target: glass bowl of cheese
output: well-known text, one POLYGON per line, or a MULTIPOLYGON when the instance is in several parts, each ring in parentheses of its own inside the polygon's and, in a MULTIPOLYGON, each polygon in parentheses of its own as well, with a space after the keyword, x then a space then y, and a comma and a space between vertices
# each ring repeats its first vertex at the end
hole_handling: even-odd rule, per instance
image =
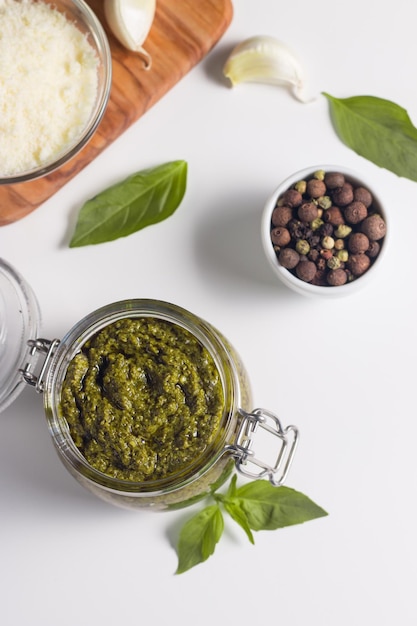
POLYGON ((112 74, 111 52, 105 31, 92 9, 82 0, 2 0, 0 7, 0 184, 20 183, 44 176, 59 168, 76 155, 92 137, 101 121, 106 109, 110 93, 112 74))

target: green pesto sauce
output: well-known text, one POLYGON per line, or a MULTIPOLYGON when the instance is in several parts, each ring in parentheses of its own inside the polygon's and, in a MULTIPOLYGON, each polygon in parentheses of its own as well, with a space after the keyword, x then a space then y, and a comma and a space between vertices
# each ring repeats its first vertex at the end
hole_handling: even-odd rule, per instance
POLYGON ((224 406, 223 390, 218 370, 210 354, 191 333, 177 325, 155 318, 125 318, 108 325, 87 341, 69 364, 62 390, 61 405, 62 414, 67 421, 74 443, 91 466, 112 477, 129 481, 147 481, 165 478, 188 467, 199 459, 218 433, 224 406))

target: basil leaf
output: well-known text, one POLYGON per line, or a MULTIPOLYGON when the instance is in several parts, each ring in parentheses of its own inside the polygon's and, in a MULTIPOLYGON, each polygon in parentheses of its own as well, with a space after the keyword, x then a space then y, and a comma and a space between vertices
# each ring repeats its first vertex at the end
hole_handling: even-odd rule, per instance
POLYGON ((282 486, 276 487, 266 480, 255 480, 237 489, 236 498, 245 514, 250 528, 256 531, 261 530, 272 530, 301 523, 328 515, 325 511, 306 496, 290 488, 282 486))
POLYGON ((254 539, 248 520, 247 516, 244 510, 241 506, 239 501, 231 499, 223 498, 223 504, 226 510, 235 522, 237 522, 245 532, 250 542, 254 544, 254 539))
POLYGON ((231 518, 240 525, 245 532, 250 542, 254 544, 253 530, 272 530, 304 522, 328 515, 325 511, 306 496, 290 488, 273 486, 268 480, 256 480, 237 488, 237 477, 235 473, 231 480, 226 494, 218 493, 211 493, 217 503, 207 507, 187 522, 181 529, 178 546, 178 563, 177 574, 185 572, 194 566, 206 560, 212 555, 224 529, 224 520, 219 506, 222 505, 231 518))
POLYGON ((181 529, 178 546, 178 557, 179 559, 176 574, 182 573, 188 570, 194 566, 208 559, 214 552, 216 545, 220 539, 224 529, 224 520, 219 506, 216 504, 207 507, 192 518, 181 529))
POLYGON ((372 96, 358 96, 341 99, 336 98, 327 93, 323 92, 329 103, 331 118, 335 130, 341 140, 358 154, 379 166, 389 170, 399 176, 417 181, 417 130, 413 125, 406 110, 393 102, 372 96))
POLYGON ((237 476, 238 475, 234 474, 231 479, 226 496, 228 498, 232 498, 235 496, 237 487, 236 488, 237 482, 237 476))
POLYGON ((239 524, 245 532, 250 542, 254 545, 254 540, 253 535, 249 526, 245 512, 241 509, 239 501, 235 497, 236 491, 237 475, 235 473, 231 480, 226 494, 216 493, 212 494, 217 501, 222 503, 225 509, 229 514, 233 520, 239 524))
POLYGON ((73 236, 70 242, 69 247, 76 247, 107 242, 118 238, 127 236, 147 226, 161 221, 172 215, 182 201, 186 189, 187 169, 187 162, 179 160, 160 165, 154 168, 143 170, 134 174, 123 181, 108 188, 93 198, 89 200, 81 207, 73 236))

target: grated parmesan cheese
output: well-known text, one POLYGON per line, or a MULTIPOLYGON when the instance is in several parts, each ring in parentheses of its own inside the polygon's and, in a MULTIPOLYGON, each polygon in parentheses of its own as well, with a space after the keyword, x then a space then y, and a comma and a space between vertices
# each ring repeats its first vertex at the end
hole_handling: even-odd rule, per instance
POLYGON ((70 144, 75 141, 85 127, 96 101, 98 80, 98 57, 82 32, 64 15, 47 3, 30 0, 0 0, 0 176, 11 176, 51 162, 70 144))

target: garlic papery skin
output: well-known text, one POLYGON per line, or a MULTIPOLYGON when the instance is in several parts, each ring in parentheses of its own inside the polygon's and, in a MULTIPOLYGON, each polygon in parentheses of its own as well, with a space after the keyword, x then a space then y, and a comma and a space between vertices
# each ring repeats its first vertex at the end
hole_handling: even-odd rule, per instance
POLYGON ((107 23, 113 34, 124 47, 129 50, 137 53, 143 60, 145 65, 145 69, 150 69, 152 60, 150 55, 142 46, 148 35, 155 17, 156 5, 156 0, 104 0, 104 11, 107 23))
POLYGON ((224 66, 223 73, 231 82, 233 86, 245 82, 256 82, 280 85, 285 85, 291 87, 294 95, 298 100, 306 102, 303 92, 305 83, 304 71, 299 61, 286 44, 270 36, 255 36, 241 42, 233 49, 224 66))

